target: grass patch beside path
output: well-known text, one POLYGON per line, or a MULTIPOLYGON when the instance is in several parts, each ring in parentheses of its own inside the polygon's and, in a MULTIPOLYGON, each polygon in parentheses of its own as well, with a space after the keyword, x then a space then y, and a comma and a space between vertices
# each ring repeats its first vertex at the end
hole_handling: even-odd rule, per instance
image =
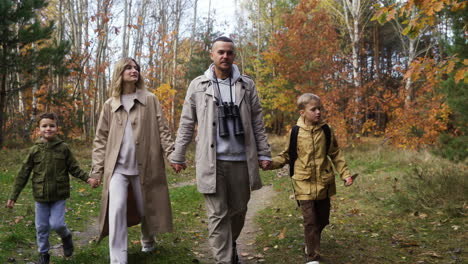
MULTIPOLYGON (((174 221, 174 233, 162 234, 157 237, 157 251, 150 254, 145 254, 140 251, 141 247, 139 243, 140 231, 139 225, 129 229, 129 263, 191 263, 197 258, 192 251, 198 244, 206 241, 207 234, 202 195, 198 193, 195 186, 187 186, 178 188, 170 188, 170 192, 174 221)), ((37 248, 35 238, 34 213, 34 201, 32 197, 30 182, 23 190, 13 211, 4 207, 10 193, 13 181, 28 150, 27 149, 9 149, 0 151, 0 189, 2 205, 0 211, 0 263, 7 263, 12 260, 18 263, 25 263, 37 260, 37 248)), ((80 238, 80 234, 91 228, 89 223, 94 223, 99 213, 100 199, 102 188, 93 189, 83 182, 72 177, 71 186, 71 198, 67 200, 66 222, 71 231, 75 233, 75 241, 76 249, 73 257, 67 259, 59 256, 51 255, 51 263, 109 263, 108 242, 107 237, 99 245, 95 241, 96 237, 80 238)), ((82 168, 86 171, 90 171, 91 161, 91 149, 84 144, 74 142, 72 149, 82 168)), ((176 175, 167 167, 169 184, 191 180, 195 177, 193 165, 189 164, 189 168, 182 174, 176 175)), ((50 238, 51 246, 60 245, 60 238, 52 231, 50 238)))
MULTIPOLYGON (((321 248, 324 259, 320 263, 331 264, 364 263, 368 264, 395 263, 465 263, 468 259, 466 243, 468 236, 466 230, 467 218, 466 167, 449 163, 426 154, 400 150, 389 147, 381 147, 373 141, 363 143, 358 148, 346 150, 346 157, 352 171, 360 174, 354 185, 346 189, 341 182, 337 182, 337 194, 332 200, 331 224, 324 229, 321 248)), ((283 169, 272 181, 277 194, 274 205, 260 212, 256 220, 261 229, 257 237, 257 251, 263 254, 267 263, 305 263, 302 218, 302 213, 290 196, 292 193, 287 170, 283 169)))

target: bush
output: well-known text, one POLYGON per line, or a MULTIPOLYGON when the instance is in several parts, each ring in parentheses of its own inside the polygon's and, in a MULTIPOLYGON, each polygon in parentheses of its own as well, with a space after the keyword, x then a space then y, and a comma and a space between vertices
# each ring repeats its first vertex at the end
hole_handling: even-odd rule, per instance
POLYGON ((465 162, 468 157, 468 149, 466 143, 468 141, 468 137, 464 136, 454 137, 448 134, 442 134, 439 139, 441 146, 434 151, 434 153, 440 156, 456 162, 465 162))
POLYGON ((468 187, 466 176, 462 167, 444 162, 440 163, 431 159, 432 160, 421 161, 412 165, 412 169, 405 175, 405 179, 402 183, 401 191, 395 194, 395 200, 401 210, 411 211, 426 210, 433 210, 442 211, 450 216, 456 217, 466 215, 467 208, 465 204, 468 199, 468 194, 466 191, 468 187))

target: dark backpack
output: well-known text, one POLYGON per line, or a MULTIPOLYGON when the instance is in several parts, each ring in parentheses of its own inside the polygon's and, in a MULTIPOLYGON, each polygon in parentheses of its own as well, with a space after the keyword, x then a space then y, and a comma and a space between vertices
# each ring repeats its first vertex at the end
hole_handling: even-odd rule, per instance
MULTIPOLYGON (((291 178, 294 174, 294 164, 297 158, 297 141, 299 129, 299 126, 295 125, 292 129, 290 138, 289 151, 289 158, 290 176, 291 178)), ((326 143, 326 155, 328 155, 329 150, 331 143, 331 132, 330 127, 326 124, 322 126, 322 129, 325 135, 326 143)))

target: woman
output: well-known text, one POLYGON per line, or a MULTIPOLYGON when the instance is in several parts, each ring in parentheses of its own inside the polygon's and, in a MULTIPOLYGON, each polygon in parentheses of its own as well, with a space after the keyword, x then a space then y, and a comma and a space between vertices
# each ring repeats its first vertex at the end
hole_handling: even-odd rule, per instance
POLYGON ((133 58, 123 58, 116 63, 110 88, 111 96, 104 104, 98 124, 93 148, 91 177, 102 180, 103 188, 99 221, 100 235, 99 241, 109 234, 110 263, 127 263, 127 226, 135 225, 141 222, 141 240, 143 252, 150 252, 154 250, 154 236, 159 233, 172 231, 172 216, 165 171, 163 155, 168 156, 173 148, 172 137, 159 102, 156 96, 144 89, 144 81, 140 73, 140 67, 133 58))

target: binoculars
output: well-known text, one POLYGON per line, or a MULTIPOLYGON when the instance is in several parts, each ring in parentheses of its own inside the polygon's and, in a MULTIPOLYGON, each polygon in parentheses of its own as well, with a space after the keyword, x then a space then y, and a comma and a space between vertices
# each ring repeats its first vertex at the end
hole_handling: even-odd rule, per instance
POLYGON ((239 107, 232 102, 229 103, 225 102, 218 106, 218 121, 219 133, 220 137, 226 137, 230 135, 227 122, 228 118, 233 120, 234 133, 236 137, 244 134, 244 132, 239 111, 239 107))

